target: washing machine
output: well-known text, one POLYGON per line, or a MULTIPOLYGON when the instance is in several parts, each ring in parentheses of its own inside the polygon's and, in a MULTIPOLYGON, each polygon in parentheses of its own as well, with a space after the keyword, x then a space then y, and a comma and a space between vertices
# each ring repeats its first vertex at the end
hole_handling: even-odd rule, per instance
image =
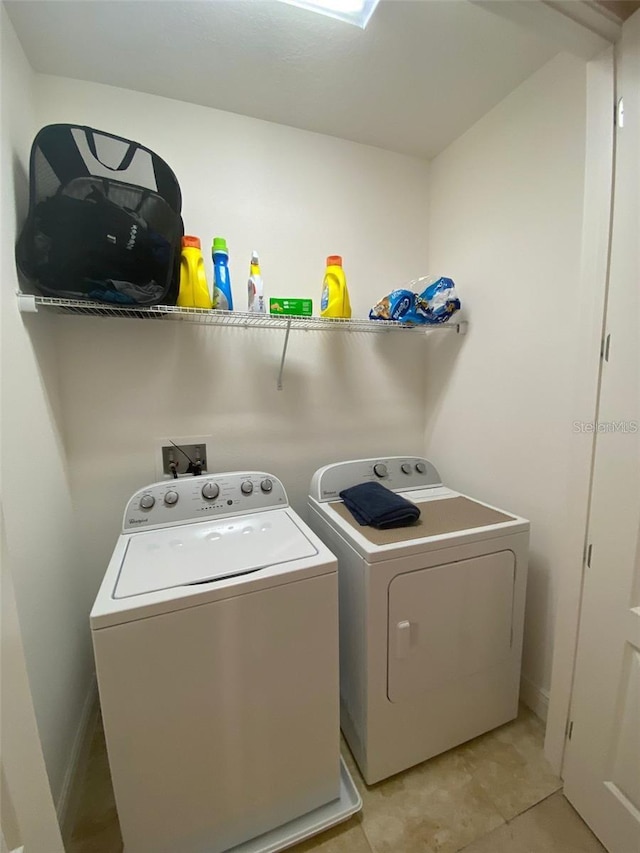
POLYGON ((444 487, 436 468, 426 459, 408 456, 342 462, 321 468, 313 475, 308 510, 309 524, 339 560, 341 728, 367 783, 372 784, 507 722, 517 716, 527 568, 529 521, 444 487), (339 497, 341 490, 365 482, 378 482, 420 506, 421 518, 409 527, 385 530, 359 525, 339 497))
POLYGON ((100 700, 110 767, 125 853, 273 853, 348 817, 360 808, 361 801, 339 754, 338 613, 337 566, 334 556, 289 506, 282 482, 265 472, 245 471, 156 483, 137 492, 127 504, 122 529, 90 616, 100 700))

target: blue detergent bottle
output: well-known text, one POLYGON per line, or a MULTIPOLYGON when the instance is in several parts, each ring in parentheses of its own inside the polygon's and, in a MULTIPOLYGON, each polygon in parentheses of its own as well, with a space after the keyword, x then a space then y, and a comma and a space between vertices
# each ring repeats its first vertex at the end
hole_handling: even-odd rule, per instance
POLYGON ((217 237, 213 238, 212 253, 214 272, 214 284, 213 307, 219 310, 233 310, 233 302, 230 277, 228 266, 228 250, 225 238, 217 237))

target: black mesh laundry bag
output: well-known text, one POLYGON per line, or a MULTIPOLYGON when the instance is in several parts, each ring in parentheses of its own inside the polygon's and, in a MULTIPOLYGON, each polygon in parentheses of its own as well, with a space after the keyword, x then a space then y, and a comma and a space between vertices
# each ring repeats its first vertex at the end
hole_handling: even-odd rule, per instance
POLYGON ((184 230, 181 214, 181 191, 175 174, 164 160, 148 148, 134 141, 79 125, 55 124, 43 127, 34 139, 30 159, 29 212, 16 247, 16 261, 20 272, 41 294, 62 298, 83 299, 125 306, 162 304, 173 305, 177 302, 182 237, 184 230))

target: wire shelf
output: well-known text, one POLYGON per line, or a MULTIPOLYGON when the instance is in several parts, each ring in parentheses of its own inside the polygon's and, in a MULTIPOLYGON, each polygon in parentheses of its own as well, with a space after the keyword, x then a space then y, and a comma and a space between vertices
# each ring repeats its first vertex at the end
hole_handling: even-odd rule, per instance
POLYGON ((398 331, 406 333, 423 333, 439 331, 447 331, 465 334, 466 321, 454 322, 430 326, 416 326, 395 321, 374 321, 366 319, 342 319, 265 314, 234 311, 225 311, 157 305, 145 307, 130 307, 77 300, 73 300, 18 293, 19 310, 29 313, 37 312, 41 309, 58 314, 125 318, 134 319, 159 319, 186 322, 202 325, 293 330, 340 331, 353 331, 371 333, 398 331))
POLYGON ((20 312, 36 313, 42 309, 50 313, 99 317, 112 317, 134 319, 151 319, 179 321, 212 326, 224 326, 240 328, 256 328, 279 329, 285 332, 277 382, 278 391, 283 389, 283 375, 290 330, 343 331, 377 333, 387 333, 395 331, 414 334, 447 331, 465 334, 467 329, 467 321, 429 326, 415 326, 395 321, 373 321, 366 319, 340 319, 283 315, 260 314, 245 312, 211 310, 158 305, 145 307, 129 307, 77 300, 73 300, 17 293, 20 312))

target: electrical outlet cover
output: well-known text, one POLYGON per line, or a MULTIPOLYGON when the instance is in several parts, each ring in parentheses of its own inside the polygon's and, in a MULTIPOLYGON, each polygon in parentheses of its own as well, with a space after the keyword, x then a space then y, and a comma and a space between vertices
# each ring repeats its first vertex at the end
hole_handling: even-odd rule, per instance
POLYGON ((165 464, 168 460, 168 449, 172 447, 174 454, 174 460, 177 464, 179 477, 193 476, 186 470, 189 464, 187 458, 174 445, 184 449, 190 458, 196 458, 192 455, 196 452, 197 447, 201 448, 200 455, 205 463, 202 470, 203 474, 207 472, 206 465, 211 465, 211 456, 213 441, 212 436, 172 436, 154 439, 155 451, 155 477, 156 481, 173 479, 170 470, 165 470, 165 464))

